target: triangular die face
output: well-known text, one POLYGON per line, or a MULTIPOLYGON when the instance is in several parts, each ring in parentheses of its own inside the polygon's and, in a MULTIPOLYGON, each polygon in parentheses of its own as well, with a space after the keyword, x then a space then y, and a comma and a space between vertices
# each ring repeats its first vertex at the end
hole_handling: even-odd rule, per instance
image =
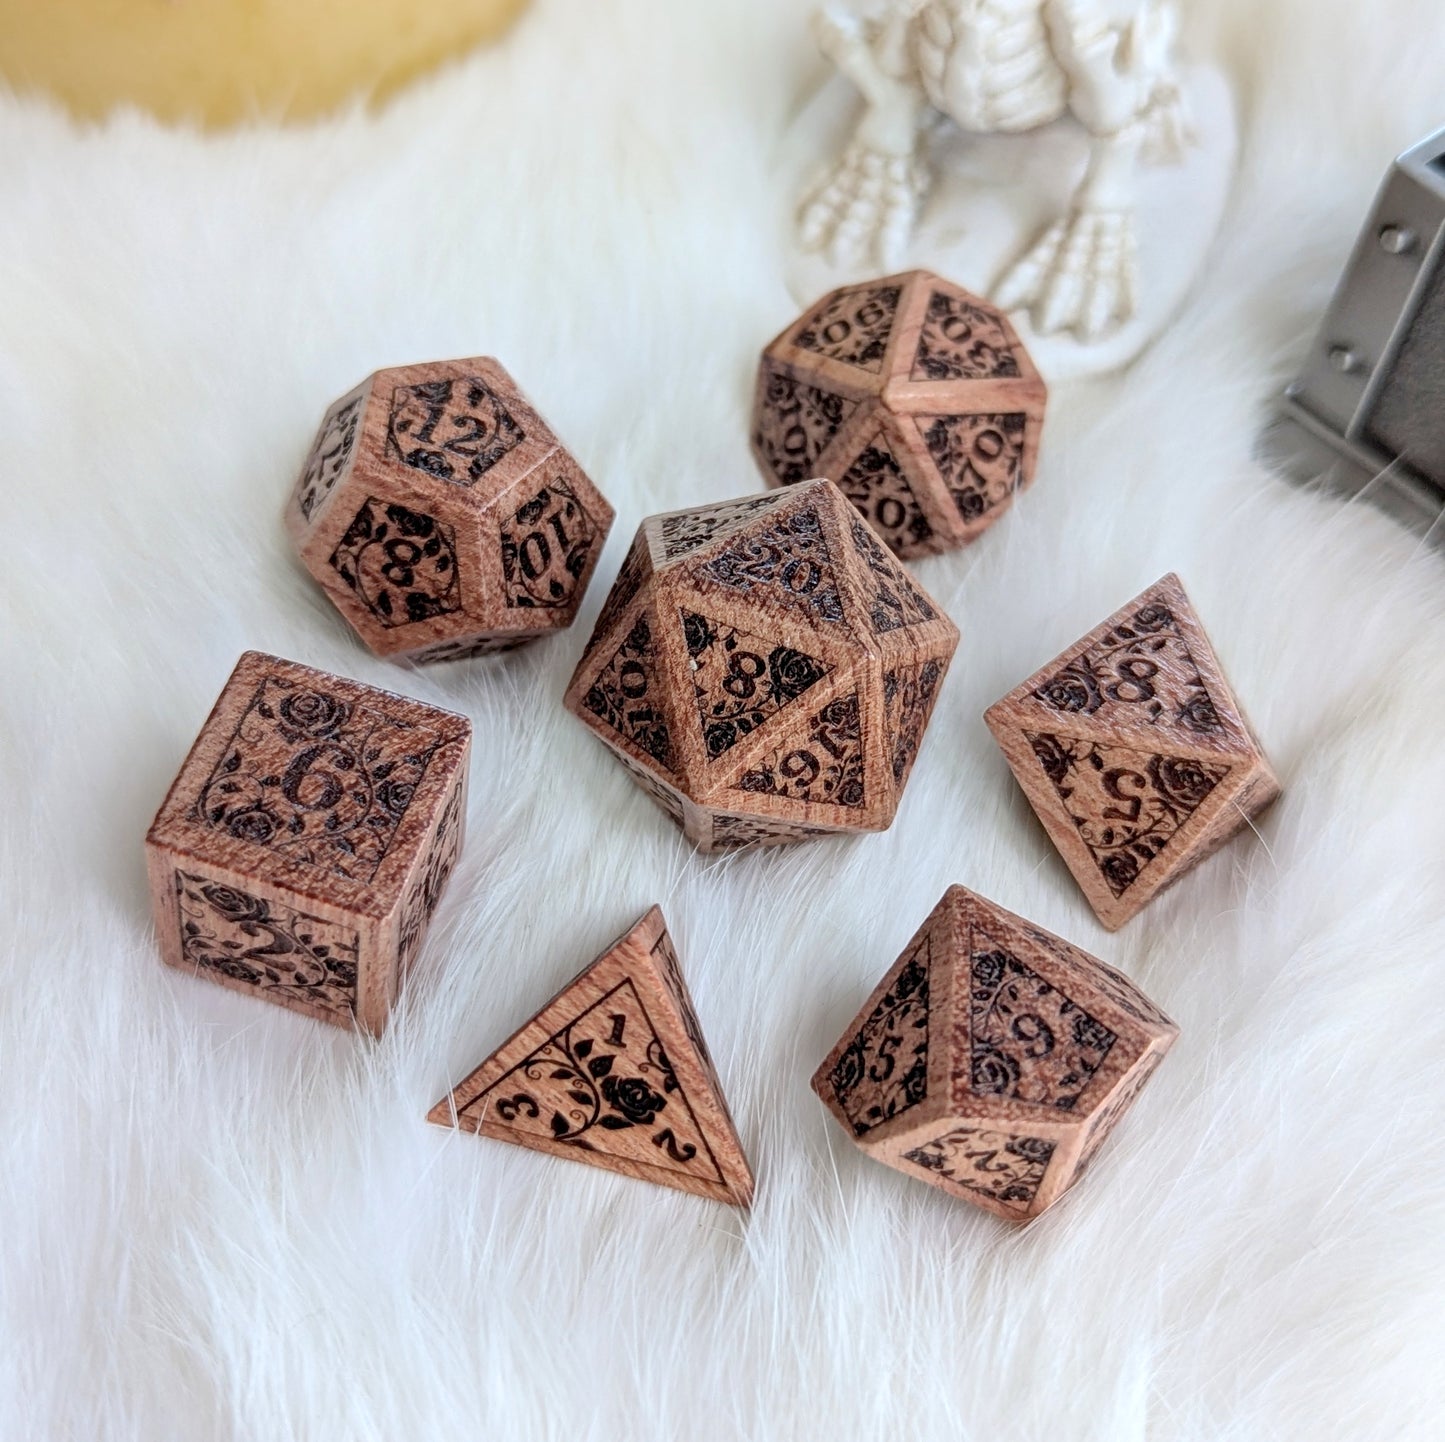
POLYGON ((935 287, 931 292, 910 373, 912 381, 952 381, 1014 378, 1021 374, 1013 344, 997 313, 966 294, 935 287))
POLYGON ((1230 801, 1222 785, 1232 768, 1222 762, 1143 751, 1102 741, 1027 730, 1025 735, 1040 766, 1113 895, 1119 899, 1170 846, 1175 837, 1203 805, 1211 810, 1230 801))
POLYGON ((819 386, 798 381, 776 369, 767 367, 754 442, 761 460, 782 485, 794 484, 816 477, 816 462, 860 404, 819 386))
POLYGON ((911 485, 884 431, 880 428, 876 435, 861 449, 838 483, 844 494, 896 553, 905 554, 927 549, 934 540, 934 531, 916 499, 911 485))
POLYGON ((814 623, 843 623, 844 617, 832 556, 817 507, 809 504, 746 532, 710 558, 697 564, 696 576, 757 600, 778 605, 801 614, 814 623))
POLYGON ((1021 961, 1014 946, 1004 943, 979 924, 972 925, 966 962, 969 970, 969 1047, 967 1083, 955 1098, 956 1105, 969 1095, 1002 1097, 1071 1112, 1118 1040, 1118 1035, 1060 989, 1021 961))
POLYGON ((808 719, 807 727, 791 733, 787 742, 753 763, 731 785, 734 792, 783 797, 793 801, 860 809, 867 805, 859 694, 853 692, 834 699, 808 719))
POLYGON ((713 812, 712 817, 710 847, 717 850, 783 843, 838 834, 828 828, 790 823, 769 818, 720 812, 713 812))
POLYGON ((1185 631, 1199 627, 1180 594, 1161 599, 1156 588, 1121 613, 1098 640, 1048 675, 1032 696, 1045 707, 1063 717, 1085 717, 1103 729, 1151 727, 1178 737, 1178 744, 1188 747, 1224 744, 1248 748, 1251 742, 1242 725, 1233 721, 1234 699, 1227 694, 1214 695, 1202 675, 1185 631))
POLYGON ((933 964, 932 931, 926 928, 899 960, 883 985, 883 994, 868 1010, 833 1063, 820 1072, 815 1084, 832 1097, 858 1138, 903 1114, 926 1100, 928 1087, 930 992, 933 964))
POLYGON ((642 612, 619 647, 582 697, 582 707, 619 735, 627 740, 670 773, 674 768, 673 743, 661 704, 661 687, 657 669, 653 619, 650 611, 642 612))
POLYGON ((600 612, 584 652, 584 657, 596 648, 611 632, 631 604, 650 572, 650 563, 645 534, 639 533, 633 543, 600 612))
POLYGON ((492 1137, 742 1206, 750 1202, 754 1185, 660 911, 656 908, 559 992, 539 1013, 432 1110, 428 1119, 492 1137))
POLYGON ((981 1126, 957 1125, 901 1155, 902 1159, 930 1175, 929 1179, 946 1190, 977 1200, 1003 1215, 1021 1218, 1028 1215, 1040 1191, 1057 1145, 1054 1141, 981 1126))
POLYGON ((879 635, 937 619, 938 611, 913 581, 905 567, 880 544, 877 538, 861 520, 853 519, 850 523, 853 544, 865 567, 863 578, 867 592, 867 615, 872 630, 879 635))
POLYGON ((898 666, 884 674, 884 695, 889 754, 895 781, 900 792, 906 783, 915 761, 945 674, 945 666, 940 660, 931 659, 914 666, 898 666))
POLYGON ((831 667, 800 650, 770 641, 685 607, 681 612, 683 632, 690 658, 700 725, 709 760, 719 758, 831 673, 831 667))
POLYGON ((778 493, 713 504, 690 511, 669 514, 661 518, 659 524, 664 560, 671 561, 688 554, 718 538, 732 533, 762 513, 781 504, 789 498, 778 493))
POLYGON ((723 1174, 678 1083, 675 1072, 633 981, 622 980, 592 1005, 571 1018, 532 1053, 458 1111, 458 1121, 487 1125, 491 1135, 506 1130, 522 1138, 544 1140, 721 1185, 723 1174))
POLYGON ((958 513, 966 525, 979 525, 993 512, 1009 504, 1023 480, 1027 416, 1023 413, 920 416, 913 421, 958 513))
POLYGON ((902 295, 902 286, 894 282, 851 288, 835 292, 805 317, 791 339, 797 347, 875 375, 881 373, 902 295))

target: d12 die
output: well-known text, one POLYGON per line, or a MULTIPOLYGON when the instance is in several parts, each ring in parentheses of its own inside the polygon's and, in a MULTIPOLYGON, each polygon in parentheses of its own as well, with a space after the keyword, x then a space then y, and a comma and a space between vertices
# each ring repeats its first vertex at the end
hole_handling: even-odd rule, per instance
POLYGON ((660 909, 656 906, 603 952, 427 1115, 429 1120, 739 1206, 751 1204, 754 1178, 739 1140, 660 909))
POLYGON ((645 520, 567 691, 566 705, 612 749, 637 781, 703 850, 883 828, 891 823, 959 637, 957 630, 828 480, 645 520))
POLYGON ((465 717, 272 656, 249 652, 241 657, 148 832, 146 849, 155 921, 162 957, 172 966, 327 1022, 380 1033, 459 854, 463 836, 471 727, 465 717))
POLYGON ((1046 398, 1046 387, 1003 311, 927 271, 915 271, 832 292, 774 340, 764 351, 757 381, 752 442, 755 457, 769 483, 783 486, 821 475, 833 479, 897 554, 907 557, 954 548, 973 540, 997 520, 1034 476, 1046 398))
POLYGON ((328 410, 287 509, 286 524, 305 565, 366 644, 377 654, 420 662, 451 660, 509 647, 571 625, 613 520, 612 508, 495 360, 473 359, 380 370, 328 410))
POLYGON ((813 1077, 812 1087, 858 1146, 879 1161, 1011 1220, 1027 1220, 1044 1211, 1077 1181, 1179 1034, 1174 1024, 1128 979, 1096 958, 957 885, 945 894, 813 1077))
POLYGON ((1133 917, 1153 896, 1240 831, 1280 795, 1279 785, 1179 580, 1171 573, 991 707, 984 716, 1028 800, 1104 926, 1113 931, 1133 917))

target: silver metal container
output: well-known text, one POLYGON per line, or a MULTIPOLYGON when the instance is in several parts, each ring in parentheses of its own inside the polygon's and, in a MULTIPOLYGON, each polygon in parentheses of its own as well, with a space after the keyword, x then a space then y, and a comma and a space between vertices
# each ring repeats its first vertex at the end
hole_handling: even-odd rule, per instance
POLYGON ((1285 393, 1279 419, 1266 440, 1267 455, 1296 479, 1322 482, 1349 495, 1363 494, 1401 520, 1445 545, 1445 329, 1445 129, 1399 156, 1381 189, 1299 379, 1285 393))

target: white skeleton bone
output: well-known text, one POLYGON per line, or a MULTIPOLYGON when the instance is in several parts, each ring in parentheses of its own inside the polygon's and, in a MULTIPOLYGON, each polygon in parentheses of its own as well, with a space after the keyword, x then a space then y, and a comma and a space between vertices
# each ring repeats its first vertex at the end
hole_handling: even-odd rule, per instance
POLYGON ((1127 18, 1115 20, 1106 0, 887 0, 881 14, 865 18, 828 9, 814 19, 820 48, 864 96, 864 113, 841 157, 801 207, 800 237, 805 249, 824 251, 835 264, 869 257, 887 270, 899 264, 931 179, 920 145, 931 122, 941 116, 974 134, 1029 131, 1071 114, 1091 135, 1091 160, 1069 208, 1005 274, 993 297, 1007 308, 1027 310, 1039 334, 1071 332, 1083 343, 1097 339, 1133 316, 1136 301, 1135 172, 1141 161, 1178 160, 1188 139, 1172 55, 1178 20, 1168 0, 1127 0, 1127 18))

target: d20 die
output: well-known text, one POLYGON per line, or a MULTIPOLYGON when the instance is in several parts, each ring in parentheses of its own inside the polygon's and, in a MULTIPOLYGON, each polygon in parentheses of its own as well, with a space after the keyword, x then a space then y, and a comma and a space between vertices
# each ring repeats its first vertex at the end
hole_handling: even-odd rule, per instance
POLYGON ((162 958, 170 965, 327 1022, 380 1034, 459 853, 463 837, 471 727, 465 717, 272 656, 244 653, 196 740, 145 838, 155 922, 162 958))
POLYGON ((660 909, 656 906, 599 956, 428 1114, 429 1120, 736 1205, 750 1205, 754 1178, 740 1143, 660 909))
POLYGON ((970 542, 996 521, 1035 474, 1047 390, 1004 312, 930 272, 914 271, 832 292, 777 337, 763 352, 756 388, 752 443, 755 457, 770 485, 790 485, 818 475, 833 479, 898 556, 908 557, 951 549, 970 542))
POLYGON ((425 663, 502 650, 572 624, 613 520, 612 508, 496 360, 472 359, 381 370, 329 408, 287 508, 286 523, 304 564, 367 645, 378 654, 425 663))
POLYGON ((819 480, 798 487, 645 519, 567 691, 566 705, 610 747, 637 781, 703 850, 883 828, 891 823, 959 637, 957 630, 829 481, 819 480))
POLYGON ((990 708, 984 716, 1022 789, 1103 925, 1113 931, 1132 918, 1154 895, 1245 827, 1281 794, 1278 782, 1177 576, 1170 573, 990 708))
POLYGON ((945 894, 812 1078, 812 1087, 859 1148, 879 1161, 1014 1221, 1040 1215, 1077 1181, 1174 1042, 1179 1030, 1132 982, 1103 962, 958 885, 945 894))

